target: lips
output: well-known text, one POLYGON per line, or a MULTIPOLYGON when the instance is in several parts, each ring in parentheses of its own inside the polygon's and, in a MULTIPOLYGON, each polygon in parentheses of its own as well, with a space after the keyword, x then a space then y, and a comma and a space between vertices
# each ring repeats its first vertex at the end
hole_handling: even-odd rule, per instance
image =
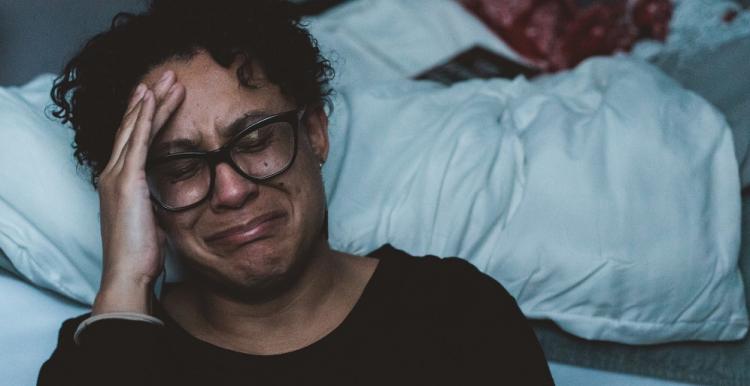
POLYGON ((231 244, 233 245, 249 243, 262 238, 269 236, 277 224, 279 220, 283 219, 287 214, 283 211, 273 211, 268 213, 258 216, 245 223, 225 229, 216 233, 212 234, 204 239, 205 243, 217 244, 231 244))

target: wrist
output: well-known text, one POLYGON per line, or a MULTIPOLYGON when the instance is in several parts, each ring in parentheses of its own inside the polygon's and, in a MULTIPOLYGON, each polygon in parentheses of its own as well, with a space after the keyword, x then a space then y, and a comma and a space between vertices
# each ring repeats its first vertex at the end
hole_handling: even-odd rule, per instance
POLYGON ((92 307, 92 315, 115 312, 131 312, 151 315, 152 311, 153 281, 143 277, 132 277, 108 275, 103 275, 101 286, 92 307))

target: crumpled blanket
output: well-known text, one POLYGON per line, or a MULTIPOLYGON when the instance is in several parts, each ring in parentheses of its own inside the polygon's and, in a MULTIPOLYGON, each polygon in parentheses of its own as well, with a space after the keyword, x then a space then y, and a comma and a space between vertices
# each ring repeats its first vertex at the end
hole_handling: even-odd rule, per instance
POLYGON ((584 338, 643 344, 682 340, 729 340, 742 338, 749 326, 738 262, 740 213, 739 181, 730 132, 722 115, 702 99, 686 91, 654 67, 636 60, 623 58, 591 58, 572 70, 529 82, 524 79, 462 82, 446 88, 433 83, 400 81, 342 87, 338 91, 330 127, 331 153, 323 172, 329 207, 330 242, 335 249, 364 254, 387 242, 414 255, 463 256, 506 287, 528 317, 553 320, 565 330, 584 338))

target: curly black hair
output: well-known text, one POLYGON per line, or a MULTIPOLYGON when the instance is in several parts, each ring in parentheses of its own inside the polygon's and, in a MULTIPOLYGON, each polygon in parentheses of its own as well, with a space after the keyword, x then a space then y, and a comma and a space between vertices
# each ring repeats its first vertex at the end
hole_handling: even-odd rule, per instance
POLYGON ((237 60, 241 60, 237 73, 238 80, 246 87, 255 88, 253 83, 252 64, 257 63, 263 70, 268 80, 280 87, 282 92, 300 106, 330 106, 330 82, 334 74, 329 61, 322 57, 316 41, 305 28, 292 4, 279 0, 153 0, 148 10, 140 14, 121 13, 115 16, 109 29, 91 38, 80 51, 68 62, 60 76, 56 79, 51 92, 53 101, 57 107, 52 114, 64 123, 70 123, 75 132, 74 149, 79 164, 89 168, 93 185, 109 160, 116 132, 126 108, 131 92, 145 74, 155 67, 173 59, 189 59, 200 51, 207 51, 220 66, 228 68, 237 60))

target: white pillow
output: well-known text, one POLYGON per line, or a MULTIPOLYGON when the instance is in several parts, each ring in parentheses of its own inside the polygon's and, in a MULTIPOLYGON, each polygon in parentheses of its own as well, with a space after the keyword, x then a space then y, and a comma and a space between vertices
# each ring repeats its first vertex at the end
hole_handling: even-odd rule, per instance
POLYGON ((640 344, 680 340, 729 340, 742 338, 748 329, 748 318, 738 263, 740 212, 739 184, 731 134, 723 116, 697 95, 684 90, 654 67, 637 61, 620 58, 589 60, 575 70, 529 83, 519 79, 465 82, 449 88, 404 81, 365 88, 351 86, 340 90, 331 122, 331 158, 325 167, 332 246, 360 254, 388 242, 415 255, 462 256, 506 286, 528 317, 553 320, 567 331, 585 338, 640 344))
POLYGON ((529 317, 552 319, 564 329, 584 338, 644 344, 675 340, 733 340, 742 338, 748 330, 748 315, 738 260, 740 240, 741 207, 739 178, 731 131, 722 114, 697 94, 685 90, 657 68, 636 60, 613 59, 591 59, 572 71, 538 81, 532 91, 512 103, 502 122, 519 130, 526 153, 527 186, 524 199, 499 243, 498 258, 487 265, 485 270, 504 280, 529 317), (508 261, 526 260, 521 271, 508 261))
POLYGON ((45 116, 45 107, 52 103, 49 97, 53 75, 42 75, 21 88, 0 88, 0 165, 0 229, 0 247, 18 272, 37 285, 55 291, 80 302, 91 303, 98 287, 101 263, 101 242, 98 217, 98 198, 84 173, 78 173, 71 146, 73 134, 71 130, 45 116))

